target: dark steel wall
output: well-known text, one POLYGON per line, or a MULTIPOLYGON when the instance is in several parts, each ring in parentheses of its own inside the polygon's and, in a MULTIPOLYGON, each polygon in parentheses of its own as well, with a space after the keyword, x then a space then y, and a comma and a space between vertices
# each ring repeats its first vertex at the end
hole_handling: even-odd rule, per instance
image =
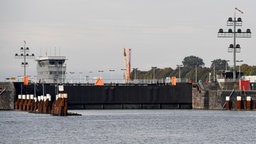
MULTIPOLYGON (((64 88, 65 92, 68 93, 68 101, 69 105, 76 105, 83 104, 81 105, 90 104, 183 104, 192 105, 192 85, 189 83, 177 83, 177 86, 165 85, 158 85, 136 86, 92 86, 70 85, 65 85, 64 88)), ((42 88, 42 84, 37 84, 36 86, 32 84, 22 88, 23 93, 32 94, 34 93, 34 87, 36 90, 37 95, 43 95, 42 88)), ((57 86, 52 84, 44 84, 44 88, 45 94, 50 94, 54 97, 51 98, 54 99, 57 92, 57 86)), ((15 83, 16 93, 17 95, 21 93, 21 87, 22 83, 15 83)))

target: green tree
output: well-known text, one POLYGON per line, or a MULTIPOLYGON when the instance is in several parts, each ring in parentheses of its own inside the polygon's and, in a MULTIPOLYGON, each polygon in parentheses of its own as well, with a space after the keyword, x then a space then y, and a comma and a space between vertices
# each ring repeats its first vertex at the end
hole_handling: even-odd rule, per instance
POLYGON ((182 62, 185 68, 186 67, 191 68, 195 68, 197 65, 197 67, 201 67, 205 65, 202 59, 198 57, 194 56, 188 56, 184 58, 182 62))
POLYGON ((216 60, 213 60, 210 68, 213 69, 215 66, 215 70, 226 70, 228 66, 228 64, 226 60, 218 59, 214 59, 216 60))

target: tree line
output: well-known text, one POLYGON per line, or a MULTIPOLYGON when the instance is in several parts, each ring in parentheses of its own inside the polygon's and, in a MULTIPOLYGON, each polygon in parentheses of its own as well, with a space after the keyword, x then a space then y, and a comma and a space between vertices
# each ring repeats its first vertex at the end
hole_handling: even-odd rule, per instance
MULTIPOLYGON (((205 81, 209 80, 209 74, 210 72, 213 78, 214 72, 216 76, 217 75, 221 76, 225 71, 232 71, 232 67, 229 66, 227 60, 217 59, 213 60, 210 67, 205 67, 205 63, 202 61, 204 60, 199 57, 195 56, 191 55, 193 56, 188 56, 183 59, 182 64, 183 65, 176 65, 178 66, 174 69, 170 67, 161 69, 156 67, 152 67, 150 70, 146 71, 142 71, 138 69, 133 69, 131 73, 131 79, 164 79, 167 77, 171 77, 175 76, 175 77, 179 78, 179 74, 182 79, 185 79, 193 81, 200 80, 205 81)), ((241 64, 239 67, 238 65, 236 69, 237 71, 240 69, 244 76, 252 75, 256 75, 256 66, 250 66, 247 64, 241 64)))

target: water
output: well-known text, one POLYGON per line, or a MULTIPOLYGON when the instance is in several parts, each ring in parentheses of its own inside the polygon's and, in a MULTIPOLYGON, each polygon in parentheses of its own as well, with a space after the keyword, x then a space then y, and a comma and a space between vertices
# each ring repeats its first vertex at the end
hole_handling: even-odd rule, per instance
POLYGON ((197 110, 81 110, 79 111, 70 111, 82 114, 82 116, 76 116, 60 117, 43 114, 35 114, 17 111, 0 111, 0 143, 6 144, 21 143, 53 143, 55 144, 60 143, 69 144, 73 143, 104 144, 124 144, 128 143, 135 144, 155 144, 178 143, 190 143, 194 144, 203 143, 256 143, 256 111, 219 111, 197 110))

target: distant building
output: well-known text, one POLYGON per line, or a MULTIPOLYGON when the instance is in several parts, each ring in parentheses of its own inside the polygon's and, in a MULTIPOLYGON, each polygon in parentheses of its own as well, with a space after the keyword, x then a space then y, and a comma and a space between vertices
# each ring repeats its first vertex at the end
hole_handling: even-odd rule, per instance
POLYGON ((37 58, 36 57, 37 65, 37 78, 39 82, 50 83, 64 83, 65 80, 66 66, 65 62, 66 58, 65 56, 41 56, 37 58))

